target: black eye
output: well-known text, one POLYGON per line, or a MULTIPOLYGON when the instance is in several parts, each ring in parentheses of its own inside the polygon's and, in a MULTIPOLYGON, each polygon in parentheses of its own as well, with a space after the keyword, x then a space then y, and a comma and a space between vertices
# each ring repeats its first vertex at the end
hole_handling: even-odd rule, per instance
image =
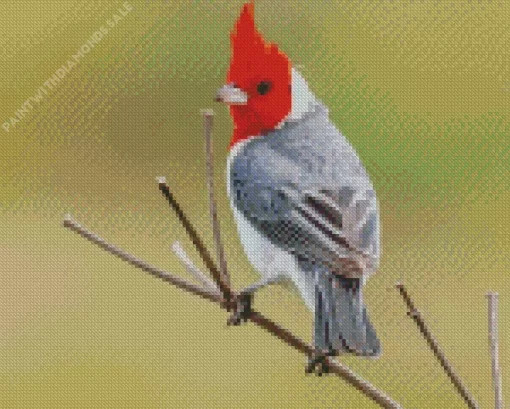
POLYGON ((271 82, 267 81, 261 81, 257 86, 257 91, 260 95, 264 95, 268 93, 270 90, 272 86, 271 82))

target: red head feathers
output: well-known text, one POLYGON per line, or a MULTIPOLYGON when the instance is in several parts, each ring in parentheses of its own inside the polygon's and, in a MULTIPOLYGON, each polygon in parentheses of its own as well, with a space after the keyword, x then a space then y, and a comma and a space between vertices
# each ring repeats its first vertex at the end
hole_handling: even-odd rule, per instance
POLYGON ((230 146, 251 136, 258 136, 272 130, 291 112, 291 65, 287 56, 281 52, 275 44, 266 43, 255 27, 253 2, 244 5, 242 12, 231 34, 231 41, 232 53, 230 66, 227 76, 227 83, 243 91, 247 96, 247 103, 242 105, 234 104, 230 106, 231 115, 234 122, 234 132, 230 146))

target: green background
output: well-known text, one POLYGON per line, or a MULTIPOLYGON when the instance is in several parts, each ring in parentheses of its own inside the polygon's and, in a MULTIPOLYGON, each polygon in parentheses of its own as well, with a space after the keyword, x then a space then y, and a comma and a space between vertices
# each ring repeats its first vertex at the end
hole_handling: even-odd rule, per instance
MULTIPOLYGON (((177 290, 116 259, 61 226, 65 212, 112 243, 177 274, 187 275, 168 248, 179 239, 198 264, 198 257, 156 187, 155 176, 166 175, 173 190, 211 245, 205 178, 201 108, 215 108, 214 142, 217 196, 227 255, 237 289, 257 279, 240 247, 225 192, 225 162, 232 125, 226 108, 211 102, 216 89, 222 85, 229 62, 229 33, 242 7, 242 1, 128 1, 133 8, 13 129, 0 132, 0 406, 8 408, 135 407, 371 408, 377 406, 339 378, 304 376, 304 357, 252 325, 232 329, 224 325, 228 316, 214 305, 177 290)), ((379 360, 341 357, 348 366, 408 408, 460 408, 464 406, 411 321, 393 284, 403 279, 441 345, 482 408, 493 407, 487 337, 487 290, 500 292, 500 341, 504 393, 510 403, 510 239, 508 234, 510 187, 510 1, 256 1, 256 23, 267 40, 278 43, 304 75, 313 91, 330 109, 331 117, 359 152, 374 182, 381 203, 383 259, 378 273, 367 283, 366 301, 385 350, 379 360)), ((104 1, 3 1, 0 22, 0 123, 6 122, 123 4, 104 1)), ((308 340, 312 321, 300 298, 288 289, 275 287, 260 292, 255 306, 308 340)))

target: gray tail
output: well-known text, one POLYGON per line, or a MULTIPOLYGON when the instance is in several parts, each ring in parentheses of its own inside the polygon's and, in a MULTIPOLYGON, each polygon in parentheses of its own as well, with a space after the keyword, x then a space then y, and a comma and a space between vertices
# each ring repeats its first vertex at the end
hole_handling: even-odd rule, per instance
POLYGON ((350 353, 363 356, 377 356, 381 354, 381 347, 374 328, 369 319, 363 300, 361 279, 355 278, 349 278, 328 274, 317 274, 315 285, 315 331, 314 335, 316 347, 325 350, 350 353))

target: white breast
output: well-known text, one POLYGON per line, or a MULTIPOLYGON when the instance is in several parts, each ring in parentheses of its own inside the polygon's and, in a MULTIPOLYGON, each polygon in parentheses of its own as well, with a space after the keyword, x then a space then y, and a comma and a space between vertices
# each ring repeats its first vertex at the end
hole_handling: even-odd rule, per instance
MULTIPOLYGON (((272 277, 278 275, 282 275, 291 279, 298 289, 302 296, 308 308, 313 312, 314 310, 315 298, 313 277, 299 268, 297 261, 294 256, 276 246, 268 239, 255 229, 248 219, 238 210, 232 200, 230 200, 241 243, 250 262, 257 272, 264 278, 272 277)), ((230 185, 230 170, 231 164, 236 155, 242 154, 242 150, 247 141, 244 141, 237 144, 230 152, 227 165, 227 186, 229 199, 231 198, 230 185)))

